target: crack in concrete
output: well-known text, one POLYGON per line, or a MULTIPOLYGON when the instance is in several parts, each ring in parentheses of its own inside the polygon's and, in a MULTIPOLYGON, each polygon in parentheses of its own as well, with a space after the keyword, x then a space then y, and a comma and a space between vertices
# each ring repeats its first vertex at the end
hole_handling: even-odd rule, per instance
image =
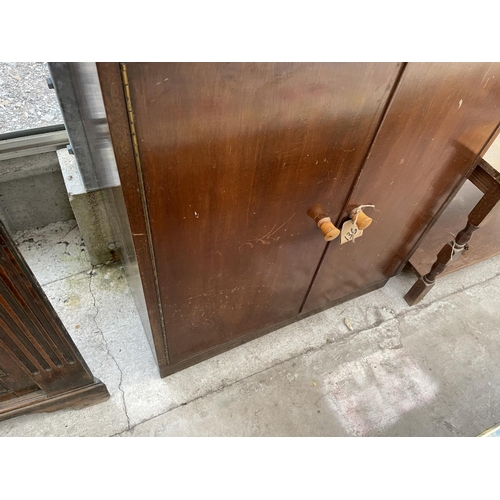
POLYGON ((124 411, 127 421, 127 430, 130 430, 131 426, 130 422, 130 418, 128 414, 125 397, 125 393, 122 387, 123 379, 123 372, 118 363, 116 359, 113 355, 110 350, 109 345, 103 332, 97 321, 97 317, 99 313, 99 309, 97 305, 95 296, 92 290, 92 277, 93 277, 95 268, 101 266, 92 266, 89 277, 89 291, 91 296, 93 300, 93 306, 96 312, 93 318, 93 320, 102 338, 108 355, 114 362, 120 374, 120 378, 119 382, 118 387, 122 395, 122 400, 124 411))
MULTIPOLYGON (((224 390, 234 385, 273 368, 276 368, 299 357, 308 355, 321 349, 326 346, 334 343, 338 345, 344 345, 350 342, 357 336, 363 333, 378 327, 369 327, 365 329, 360 330, 340 339, 328 339, 325 343, 320 346, 309 348, 291 357, 274 364, 256 372, 250 374, 244 377, 229 383, 224 381, 220 387, 205 393, 185 402, 179 404, 171 408, 152 417, 143 420, 130 427, 127 431, 123 431, 115 434, 111 437, 119 436, 128 431, 132 431, 139 425, 166 414, 179 408, 185 406, 205 397, 222 392, 224 390)), ((394 318, 390 318, 384 322, 394 321, 394 318)))
POLYGON ((308 348, 284 360, 278 362, 230 383, 224 382, 219 387, 166 410, 152 417, 147 418, 131 426, 129 421, 129 428, 113 435, 110 437, 116 437, 132 431, 138 426, 153 419, 167 414, 179 408, 195 402, 200 399, 221 392, 225 389, 244 381, 251 377, 256 376, 266 371, 284 364, 301 356, 306 356, 311 353, 319 350, 328 345, 335 344, 340 346, 348 343, 360 335, 390 322, 396 321, 397 328, 399 335, 401 346, 403 337, 398 320, 410 313, 417 313, 429 308, 438 302, 445 301, 451 297, 471 289, 485 284, 499 277, 500 277, 500 272, 493 276, 482 281, 471 285, 467 287, 463 287, 445 296, 437 298, 429 303, 422 303, 405 309, 391 318, 380 320, 369 326, 359 330, 350 332, 344 337, 333 339, 326 339, 324 343, 318 346, 308 348))
POLYGON ((41 283, 42 287, 47 287, 45 286, 51 285, 58 282, 63 281, 67 279, 74 278, 82 274, 88 275, 91 270, 87 269, 82 270, 76 273, 65 276, 63 278, 59 278, 52 281, 41 283))

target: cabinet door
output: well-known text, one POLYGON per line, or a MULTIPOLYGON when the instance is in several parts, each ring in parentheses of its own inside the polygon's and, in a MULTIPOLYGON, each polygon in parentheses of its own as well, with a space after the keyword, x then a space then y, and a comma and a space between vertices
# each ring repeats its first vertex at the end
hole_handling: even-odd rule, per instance
POLYGON ((355 242, 341 245, 338 240, 331 242, 304 307, 305 313, 325 306, 332 302, 380 285, 397 272, 443 205, 473 166, 475 160, 494 133, 500 121, 500 64, 467 63, 433 64, 409 63, 403 74, 366 162, 340 220, 345 220, 351 209, 362 204, 375 204, 376 210, 369 213, 374 221, 355 242))
POLYGON ((72 405, 91 404, 102 400, 109 396, 104 385, 96 381, 43 292, 1 222, 0 224, 0 420, 31 411, 50 410, 72 405))
MULTIPOLYGON (((164 325, 170 363, 175 363, 257 331, 290 319, 298 314, 325 246, 322 234, 306 214, 310 204, 320 203, 332 218, 339 216, 365 157, 401 68, 401 64, 267 63, 129 63, 121 65, 121 76, 129 106, 132 138, 136 143, 137 181, 124 168, 121 133, 124 123, 116 119, 116 101, 110 96, 116 91, 109 67, 98 65, 114 145, 131 220, 138 210, 145 210, 164 325), (141 205, 126 192, 130 182, 142 190, 141 205)), ((137 248, 143 247, 145 234, 135 234, 137 248)))

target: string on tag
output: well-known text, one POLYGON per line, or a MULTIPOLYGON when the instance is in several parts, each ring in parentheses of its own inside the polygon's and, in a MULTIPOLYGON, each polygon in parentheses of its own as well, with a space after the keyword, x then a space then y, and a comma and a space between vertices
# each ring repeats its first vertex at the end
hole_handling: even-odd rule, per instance
POLYGON ((349 216, 352 222, 352 223, 357 230, 357 236, 356 236, 351 240, 354 244, 355 243, 355 239, 363 234, 363 230, 359 229, 358 224, 358 220, 359 214, 363 209, 364 208, 375 208, 375 204, 363 204, 365 205, 360 205, 350 211, 349 216))
POLYGON ((353 209, 350 213, 350 217, 355 216, 354 223, 357 227, 357 219, 358 221, 359 212, 362 211, 363 208, 375 208, 375 205, 371 204, 364 204, 366 205, 361 205, 353 209))

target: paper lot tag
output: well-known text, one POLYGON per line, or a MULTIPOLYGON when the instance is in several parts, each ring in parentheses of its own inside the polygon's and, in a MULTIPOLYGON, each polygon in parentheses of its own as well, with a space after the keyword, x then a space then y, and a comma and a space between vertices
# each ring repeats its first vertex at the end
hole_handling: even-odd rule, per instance
POLYGON ((343 244, 354 240, 363 235, 363 231, 359 229, 353 220, 349 219, 342 225, 341 236, 341 244, 343 244))

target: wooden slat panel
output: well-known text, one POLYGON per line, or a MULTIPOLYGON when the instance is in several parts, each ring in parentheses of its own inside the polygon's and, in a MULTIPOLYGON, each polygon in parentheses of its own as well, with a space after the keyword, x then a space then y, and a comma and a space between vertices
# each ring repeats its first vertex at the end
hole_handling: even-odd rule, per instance
POLYGON ((36 346, 40 355, 52 366, 62 366, 64 358, 68 363, 74 362, 69 345, 64 339, 54 334, 54 323, 42 308, 30 306, 34 301, 38 302, 36 293, 28 281, 19 279, 20 269, 10 249, 4 247, 0 256, 2 266, 0 270, 0 292, 2 296, 3 309, 10 320, 17 323, 21 329, 30 336, 29 330, 40 333, 35 340, 31 335, 31 340, 36 346))
POLYGON ((24 363, 20 363, 17 361, 15 356, 11 356, 3 343, 0 340, 0 379, 5 386, 16 395, 21 395, 38 389, 37 384, 32 379, 32 373, 24 363))
POLYGON ((93 381, 93 376, 78 352, 67 332, 3 226, 0 225, 0 367, 10 378, 5 380, 16 394, 40 388, 47 394, 57 393, 75 387, 88 384, 93 381))

